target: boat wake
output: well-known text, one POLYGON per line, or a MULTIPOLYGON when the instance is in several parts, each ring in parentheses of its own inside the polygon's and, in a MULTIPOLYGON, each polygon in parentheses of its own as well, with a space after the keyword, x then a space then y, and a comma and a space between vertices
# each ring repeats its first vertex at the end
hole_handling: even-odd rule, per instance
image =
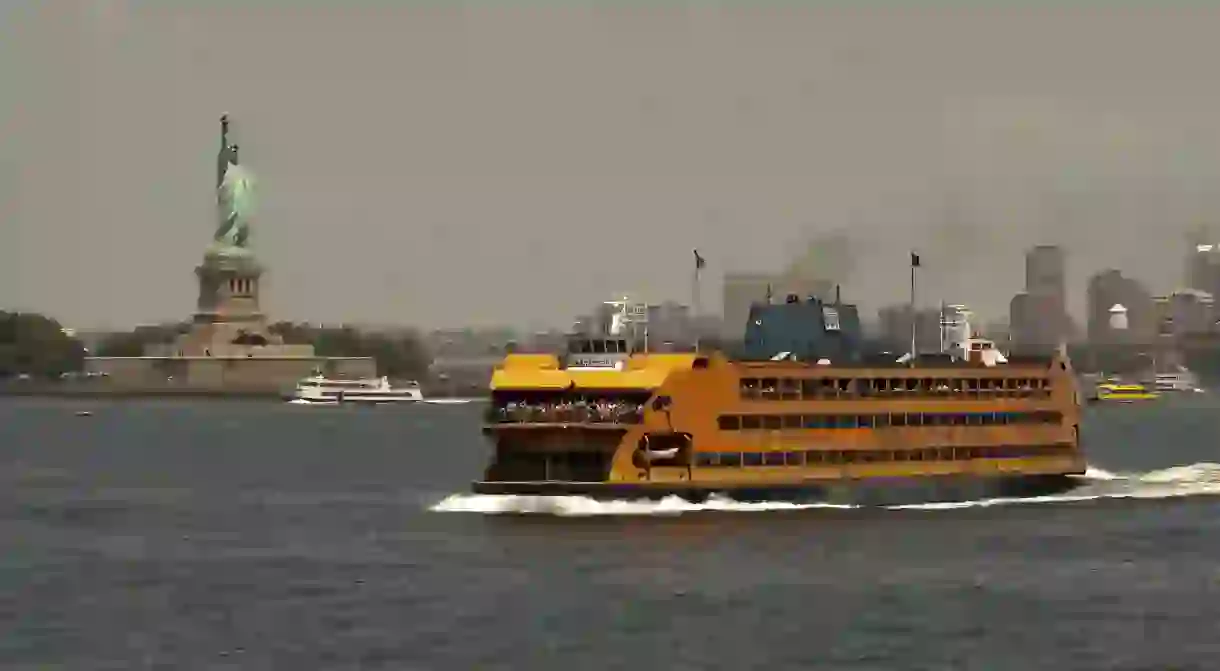
MULTIPOLYGON (((537 514, 570 517, 595 516, 660 516, 702 512, 748 512, 859 508, 865 506, 822 503, 762 502, 738 502, 726 497, 712 497, 702 503, 693 503, 675 496, 655 501, 645 500, 600 501, 581 496, 539 496, 452 494, 430 507, 433 512, 461 512, 487 514, 537 514)), ((1011 505, 1082 502, 1103 499, 1161 499, 1220 495, 1220 464, 1205 462, 1138 473, 1116 473, 1092 467, 1080 478, 1080 486, 1062 494, 1034 497, 992 498, 969 501, 928 503, 886 506, 889 510, 946 510, 1011 505)))

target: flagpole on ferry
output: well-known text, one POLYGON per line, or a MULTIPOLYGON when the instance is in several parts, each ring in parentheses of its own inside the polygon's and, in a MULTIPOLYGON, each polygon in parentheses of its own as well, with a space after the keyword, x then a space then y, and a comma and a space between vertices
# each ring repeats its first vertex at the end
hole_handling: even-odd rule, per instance
POLYGON ((917 354, 917 339, 916 286, 916 270, 920 264, 920 259, 917 253, 912 250, 910 254, 910 303, 909 308, 911 323, 910 359, 909 362, 910 367, 914 367, 917 354))
POLYGON ((691 305, 693 316, 692 320, 695 333, 695 351, 699 353, 701 342, 700 301, 700 296, 701 272, 706 264, 705 260, 695 248, 694 252, 695 262, 692 284, 692 290, 691 305))

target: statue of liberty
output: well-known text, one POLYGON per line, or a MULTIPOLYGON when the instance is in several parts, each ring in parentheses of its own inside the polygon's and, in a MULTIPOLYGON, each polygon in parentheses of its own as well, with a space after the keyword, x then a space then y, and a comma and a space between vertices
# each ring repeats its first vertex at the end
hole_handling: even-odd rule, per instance
POLYGON ((227 114, 221 117, 221 143, 217 159, 217 205, 218 225, 214 233, 211 249, 212 253, 227 256, 249 254, 250 219, 254 208, 253 174, 239 163, 238 146, 228 142, 229 119, 227 114))

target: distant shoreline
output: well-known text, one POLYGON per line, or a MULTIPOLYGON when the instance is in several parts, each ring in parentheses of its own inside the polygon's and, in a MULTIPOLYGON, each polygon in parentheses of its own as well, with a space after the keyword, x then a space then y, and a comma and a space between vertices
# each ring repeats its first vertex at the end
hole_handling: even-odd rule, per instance
POLYGON ((255 390, 158 387, 133 387, 73 386, 54 384, 24 383, 0 386, 0 397, 53 398, 111 398, 115 399, 180 398, 243 399, 282 400, 288 398, 287 394, 278 390, 255 390))
MULTIPOLYGON (((0 398, 24 398, 135 399, 201 399, 232 400, 270 400, 285 401, 291 398, 290 390, 266 389, 231 389, 197 388, 178 386, 113 386, 104 384, 88 385, 65 383, 24 381, 15 383, 0 384, 0 398)), ((425 398, 439 399, 461 397, 450 394, 425 389, 425 398)))

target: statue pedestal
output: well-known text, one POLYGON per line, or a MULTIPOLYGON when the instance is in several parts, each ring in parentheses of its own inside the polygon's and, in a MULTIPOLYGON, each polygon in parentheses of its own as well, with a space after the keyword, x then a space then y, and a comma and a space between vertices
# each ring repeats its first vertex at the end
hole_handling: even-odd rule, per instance
POLYGON ((263 269, 254 256, 247 249, 234 254, 228 249, 211 250, 205 255, 203 263, 196 268, 199 290, 195 323, 238 322, 256 324, 262 324, 265 319, 259 304, 260 284, 263 269))

